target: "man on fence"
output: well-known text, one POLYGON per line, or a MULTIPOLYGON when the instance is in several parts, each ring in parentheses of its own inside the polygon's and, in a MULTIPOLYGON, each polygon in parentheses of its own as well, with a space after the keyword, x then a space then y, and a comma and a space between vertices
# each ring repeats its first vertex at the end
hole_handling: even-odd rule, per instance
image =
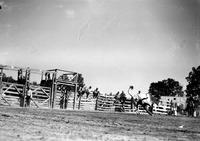
POLYGON ((128 93, 131 97, 131 110, 133 108, 133 104, 136 108, 135 111, 138 111, 138 105, 142 105, 144 100, 148 99, 148 96, 146 94, 142 94, 139 90, 138 93, 135 93, 134 90, 134 86, 130 86, 128 90, 128 93))
POLYGON ((89 94, 93 93, 91 91, 92 87, 91 86, 87 87, 88 86, 84 85, 78 88, 78 96, 77 97, 79 98, 83 96, 85 94, 86 94, 86 98, 90 97, 89 96, 89 94))

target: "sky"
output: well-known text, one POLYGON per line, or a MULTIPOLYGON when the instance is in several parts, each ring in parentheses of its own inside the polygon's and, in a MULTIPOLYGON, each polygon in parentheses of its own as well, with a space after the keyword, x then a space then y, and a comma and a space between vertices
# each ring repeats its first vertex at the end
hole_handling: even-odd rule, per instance
POLYGON ((34 68, 44 70, 56 68, 73 71, 83 74, 86 85, 90 85, 94 88, 98 87, 102 93, 115 93, 124 89, 125 93, 130 85, 134 85, 136 91, 148 92, 149 87, 152 82, 157 82, 168 78, 172 78, 179 82, 184 88, 187 84, 185 77, 187 77, 192 68, 200 65, 200 0, 33 0, 0 0, 0 5, 2 5, 0 12, 0 64, 34 68))

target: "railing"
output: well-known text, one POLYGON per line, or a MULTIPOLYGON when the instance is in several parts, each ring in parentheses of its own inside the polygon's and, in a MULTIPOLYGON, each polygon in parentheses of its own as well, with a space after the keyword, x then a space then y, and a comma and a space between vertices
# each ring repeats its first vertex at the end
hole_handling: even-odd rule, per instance
POLYGON ((1 91, 2 92, 1 95, 1 105, 7 105, 12 106, 12 105, 16 106, 20 106, 20 95, 22 95, 23 91, 23 85, 14 83, 3 82, 2 84, 1 91))
POLYGON ((113 96, 106 96, 100 95, 97 100, 97 105, 96 110, 101 111, 115 111, 115 107, 114 102, 115 100, 113 96))
POLYGON ((73 108, 74 93, 75 92, 68 92, 68 95, 64 95, 65 97, 64 96, 63 98, 63 93, 59 90, 58 89, 55 95, 54 104, 54 108, 57 109, 67 109, 72 110, 73 108))
MULTIPOLYGON (((24 102, 23 93, 24 85, 15 83, 4 82, 2 83, 1 96, 1 105, 18 106, 24 107, 23 106, 23 100, 24 102)), ((51 94, 50 96, 51 90, 49 87, 44 87, 35 85, 31 85, 30 87, 33 92, 33 97, 31 101, 31 107, 45 108, 49 108, 50 106, 50 100, 51 94)))
POLYGON ((123 103, 123 107, 122 104, 120 102, 115 100, 114 96, 110 95, 100 95, 97 100, 97 110, 102 111, 117 111, 122 112, 120 111, 127 112, 132 112, 135 110, 131 109, 131 102, 130 100, 126 100, 124 104, 123 103))
POLYGON ((160 105, 155 105, 153 109, 153 113, 158 114, 162 114, 167 115, 169 110, 170 110, 170 107, 166 105, 167 106, 163 105, 164 106, 160 105))
POLYGON ((31 102, 31 106, 34 107, 34 106, 38 108, 50 108, 51 91, 51 88, 50 87, 46 87, 34 85, 31 85, 30 87, 33 92, 33 97, 31 102))
MULTIPOLYGON (((114 96, 106 95, 100 95, 97 99, 91 98, 93 97, 86 98, 85 96, 81 97, 80 101, 80 103, 78 99, 76 100, 75 109, 86 110, 90 110, 90 111, 94 110, 112 112, 119 111, 122 109, 122 105, 120 102, 116 102, 114 96)), ((2 105, 17 106, 23 106, 23 104, 20 100, 21 96, 23 95, 23 91, 24 85, 20 84, 4 82, 2 84, 1 92, 2 92, 1 96, 1 100, 0 104, 2 105)), ((50 108, 51 92, 51 88, 34 85, 30 85, 30 87, 33 92, 33 97, 31 103, 31 107, 44 108, 50 108)), ((167 114, 170 108, 169 106, 157 106, 155 105, 153 109, 153 113, 158 114, 167 114)), ((73 102, 74 94, 72 91, 69 95, 66 108, 63 104, 63 109, 73 109, 73 102)), ((55 106, 54 108, 58 109, 62 108, 60 102, 62 93, 59 91, 57 91, 55 101, 55 106)), ((131 102, 132 101, 128 100, 123 105, 123 112, 134 112, 134 109, 131 109, 131 102)), ((147 113, 146 112, 140 105, 139 107, 139 112, 143 113, 147 113)))

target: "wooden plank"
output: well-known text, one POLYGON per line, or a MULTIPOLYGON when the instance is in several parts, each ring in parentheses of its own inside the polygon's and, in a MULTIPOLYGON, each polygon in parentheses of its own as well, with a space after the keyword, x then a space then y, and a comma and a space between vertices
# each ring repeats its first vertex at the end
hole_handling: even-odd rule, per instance
POLYGON ((10 95, 15 97, 19 97, 19 93, 17 92, 8 91, 2 94, 6 95, 10 95))
POLYGON ((10 106, 12 105, 3 97, 0 98, 6 102, 4 103, 6 103, 10 106))
POLYGON ((2 82, 4 86, 5 85, 14 85, 18 87, 23 87, 25 85, 16 83, 5 82, 2 82))
POLYGON ((6 93, 13 85, 12 83, 10 86, 6 88, 7 89, 3 91, 2 95, 6 93))

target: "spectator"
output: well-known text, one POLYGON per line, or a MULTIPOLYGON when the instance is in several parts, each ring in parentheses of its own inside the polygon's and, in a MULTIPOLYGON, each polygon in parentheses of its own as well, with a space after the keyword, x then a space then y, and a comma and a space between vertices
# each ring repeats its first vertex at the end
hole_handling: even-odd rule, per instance
POLYGON ((20 107, 23 107, 24 105, 24 97, 23 93, 19 93, 19 99, 20 107))
POLYGON ((30 103, 32 98, 32 91, 28 85, 27 89, 26 102, 26 107, 30 107, 30 103))
POLYGON ((86 98, 88 98, 90 93, 92 92, 90 92, 92 87, 91 86, 87 87, 89 88, 85 87, 86 98))
POLYGON ((64 99, 64 93, 61 93, 60 100, 59 106, 60 104, 60 109, 63 109, 64 99))
POLYGON ((93 98, 97 98, 98 97, 100 93, 97 87, 93 92, 93 98))
POLYGON ((114 97, 116 101, 118 101, 120 97, 120 92, 118 91, 115 95, 114 97))
POLYGON ((124 112, 124 106, 126 99, 126 95, 123 90, 120 95, 120 102, 122 105, 122 109, 124 112))
POLYGON ((195 106, 194 104, 194 100, 191 94, 187 99, 186 101, 187 105, 186 110, 188 112, 188 116, 192 116, 193 118, 194 114, 194 110, 195 106))

